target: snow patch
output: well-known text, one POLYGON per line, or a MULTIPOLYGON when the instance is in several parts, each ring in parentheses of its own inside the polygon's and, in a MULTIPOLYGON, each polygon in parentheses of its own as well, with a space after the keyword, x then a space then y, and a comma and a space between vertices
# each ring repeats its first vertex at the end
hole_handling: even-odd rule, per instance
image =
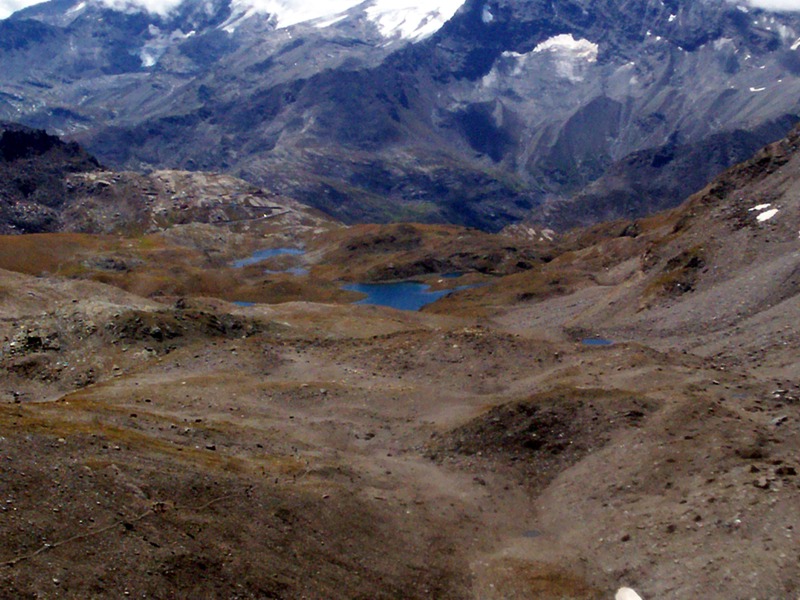
POLYGON ((668 17, 668 22, 672 22, 678 17, 674 14, 670 14, 669 19, 668 17))
POLYGON ((415 41, 428 37, 438 31, 455 13, 464 4, 464 0, 438 0, 432 5, 420 6, 419 0, 378 0, 365 9, 366 16, 376 24, 384 37, 400 37, 404 39, 415 41))
POLYGON ((66 11, 66 15, 71 15, 81 11, 85 8, 86 8, 87 4, 86 2, 80 2, 80 3, 74 6, 68 10, 66 11))
POLYGON ((494 21, 495 18, 488 5, 484 5, 481 16, 483 23, 488 24, 494 21))
POLYGON ((769 11, 778 11, 797 12, 800 8, 796 0, 746 0, 747 4, 755 8, 763 9, 769 11))
POLYGON ((771 203, 761 204, 749 209, 748 212, 761 211, 763 211, 771 207, 771 206, 771 203))
POLYGON ((552 54, 555 59, 556 72, 561 76, 574 81, 582 81, 581 68, 588 63, 596 63, 599 50, 598 45, 585 39, 576 39, 570 34, 562 34, 550 38, 536 46, 532 52, 537 53, 547 52, 552 54))
POLYGON ((359 2, 352 0, 325 0, 325 2, 312 2, 293 0, 233 0, 231 4, 232 14, 246 18, 257 13, 266 13, 274 17, 278 28, 284 28, 301 23, 318 19, 328 19, 357 6, 359 2))
POLYGON ((760 222, 764 222, 769 220, 773 218, 779 211, 778 209, 771 209, 762 213, 757 216, 757 220, 760 222))
POLYGON ((360 0, 327 0, 323 3, 311 3, 299 0, 232 0, 230 17, 220 28, 231 34, 247 19, 258 13, 267 13, 273 18, 277 29, 287 28, 302 23, 308 23, 320 29, 332 26, 347 18, 349 12, 360 8, 368 19, 376 24, 383 36, 389 38, 397 37, 414 41, 420 40, 433 34, 464 4, 464 0, 436 0, 424 5, 418 0, 374 0, 367 2, 360 0))
POLYGON ((766 90, 766 87, 762 87, 758 88, 754 87, 750 87, 749 90, 751 92, 758 93, 756 92, 761 92, 766 90))
POLYGON ((626 587, 622 587, 616 592, 615 596, 615 600, 642 600, 641 596, 637 592, 630 588, 626 587))
POLYGON ((100 0, 103 5, 118 11, 130 14, 143 11, 163 15, 167 14, 176 8, 184 0, 100 0))
POLYGON ((800 38, 799 38, 791 45, 790 49, 793 51, 798 50, 796 49, 800 48, 800 38))
POLYGON ((318 21, 314 23, 314 26, 319 29, 322 29, 333 26, 347 18, 347 14, 343 14, 334 17, 330 19, 318 21))

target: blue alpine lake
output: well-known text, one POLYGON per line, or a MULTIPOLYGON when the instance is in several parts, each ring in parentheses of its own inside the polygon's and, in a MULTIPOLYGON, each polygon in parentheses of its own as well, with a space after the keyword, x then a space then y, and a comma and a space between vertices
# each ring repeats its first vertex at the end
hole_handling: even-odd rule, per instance
POLYGON ((273 249, 265 249, 254 252, 251 256, 237 260, 232 263, 234 267, 241 268, 261 262, 270 258, 285 255, 301 255, 305 254, 305 250, 294 248, 275 248, 273 249))
POLYGON ((404 281, 405 282, 381 283, 358 283, 344 285, 342 289, 367 294, 366 298, 356 302, 356 304, 365 304, 385 306, 401 310, 418 311, 423 307, 453 292, 464 288, 430 291, 430 285, 416 282, 404 281))
POLYGON ((588 346, 610 346, 615 343, 611 340, 600 338, 585 338, 581 340, 581 344, 588 346))

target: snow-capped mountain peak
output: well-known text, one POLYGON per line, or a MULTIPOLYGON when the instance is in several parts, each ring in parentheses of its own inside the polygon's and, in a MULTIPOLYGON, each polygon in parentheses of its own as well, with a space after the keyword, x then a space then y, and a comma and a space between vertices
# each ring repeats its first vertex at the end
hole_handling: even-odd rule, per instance
MULTIPOLYGON (((464 0, 436 0, 424 4, 419 0, 328 0, 311 2, 298 0, 230 0, 231 16, 224 28, 229 31, 235 30, 238 23, 258 14, 267 14, 274 18, 277 28, 285 28, 302 23, 317 22, 317 26, 322 27, 334 24, 346 13, 352 11, 363 12, 370 21, 374 22, 384 37, 417 40, 433 35, 464 4, 464 0)), ((186 0, 99 0, 103 5, 121 11, 142 10, 157 14, 166 15, 180 6, 186 0)), ((204 0, 209 6, 209 12, 213 9, 211 0, 204 0)))
POLYGON ((404 39, 418 40, 430 36, 441 28, 455 13, 464 4, 464 0, 442 0, 422 6, 418 0, 375 0, 365 11, 369 19, 376 23, 384 37, 393 37, 398 36, 404 39))
POLYGON ((464 0, 438 0, 423 6, 420 0, 328 0, 324 2, 303 2, 296 0, 231 0, 232 15, 225 27, 229 31, 235 29, 237 23, 256 14, 268 14, 274 16, 278 28, 284 28, 303 23, 315 22, 316 26, 323 28, 338 23, 351 11, 362 11, 370 21, 374 22, 384 37, 391 38, 397 37, 415 41, 433 35, 464 4, 464 0))

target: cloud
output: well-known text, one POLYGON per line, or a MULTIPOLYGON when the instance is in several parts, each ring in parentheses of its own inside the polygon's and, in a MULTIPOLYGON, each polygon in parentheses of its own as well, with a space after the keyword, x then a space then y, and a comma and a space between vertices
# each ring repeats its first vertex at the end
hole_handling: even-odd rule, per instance
POLYGON ((347 10, 359 4, 363 0, 233 0, 232 4, 235 9, 251 9, 257 12, 273 14, 277 15, 279 26, 284 27, 308 20, 320 18, 336 14, 347 10))
MULTIPOLYGON (((139 10, 144 9, 150 12, 164 14, 168 12, 180 4, 184 0, 100 0, 103 4, 119 10, 139 10)), ((43 3, 46 0, 0 0, 0 19, 4 19, 14 12, 32 5, 43 3)), ((78 4, 80 0, 75 0, 75 4, 78 4)))
POLYGON ((182 0, 101 0, 103 4, 112 8, 123 11, 126 10, 141 10, 142 8, 152 13, 165 14, 174 8, 181 4, 182 0))
MULTIPOLYGON (((250 8, 256 11, 277 14, 281 25, 289 25, 310 18, 315 18, 338 13, 359 4, 363 0, 233 0, 234 6, 250 8)), ((164 15, 180 4, 183 0, 99 0, 107 5, 122 10, 144 10, 164 15)), ((800 11, 800 0, 732 0, 737 4, 775 11, 800 11)), ((41 3, 45 0, 0 0, 0 19, 4 19, 14 12, 32 5, 41 3)), ((418 0, 381 0, 378 4, 420 5, 426 4, 418 0)), ((437 4, 436 0, 428 4, 437 4)))
POLYGON ((0 0, 0 19, 4 19, 14 12, 31 5, 40 3, 44 0, 0 0))
POLYGON ((754 7, 775 11, 800 11, 800 0, 750 0, 747 4, 754 7))
MULTIPOLYGON (((251 9, 257 12, 266 12, 278 15, 282 25, 288 25, 304 20, 334 14, 348 9, 359 4, 363 0, 233 0, 234 8, 251 9)), ((103 4, 119 10, 145 10, 163 15, 178 6, 184 0, 100 0, 103 4)), ((40 3, 44 0, 0 0, 0 19, 5 18, 14 12, 31 5, 40 3)), ((420 0, 404 0, 408 4, 413 4, 420 0)), ((76 4, 80 1, 75 0, 76 4)))

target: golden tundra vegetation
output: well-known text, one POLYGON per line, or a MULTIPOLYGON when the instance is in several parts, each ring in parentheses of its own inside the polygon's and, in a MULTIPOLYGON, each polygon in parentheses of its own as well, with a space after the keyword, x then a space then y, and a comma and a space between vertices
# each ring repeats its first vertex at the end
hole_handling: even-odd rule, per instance
POLYGON ((177 174, 82 174, 77 184, 87 220, 76 232, 0 237, 0 361, 0 597, 6 598, 611 599, 617 587, 631 586, 645 598, 794 598, 800 588, 800 350, 800 162, 792 136, 733 169, 673 211, 633 222, 615 222, 552 237, 528 226, 493 235, 452 226, 405 224, 344 226, 276 196, 238 203, 232 181, 177 174), (462 289, 416 312, 352 303, 360 294, 342 290, 342 283, 409 280, 462 289), (299 250, 240 268, 232 263, 256 251, 289 247, 299 250), (149 209, 137 209, 137 194, 161 181, 175 206, 162 204, 157 190, 143 194, 149 209))

